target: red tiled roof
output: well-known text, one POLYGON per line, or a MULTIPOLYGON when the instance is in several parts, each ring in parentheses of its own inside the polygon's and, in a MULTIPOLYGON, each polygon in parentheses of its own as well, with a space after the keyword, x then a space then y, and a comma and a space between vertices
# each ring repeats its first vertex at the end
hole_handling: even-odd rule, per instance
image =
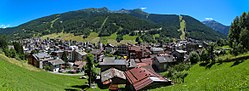
POLYGON ((128 80, 133 86, 136 89, 134 90, 139 90, 149 85, 155 81, 149 77, 155 77, 159 80, 166 81, 168 81, 161 76, 155 72, 153 71, 155 70, 149 70, 145 68, 140 67, 136 67, 136 68, 131 69, 125 72, 126 75, 128 80))

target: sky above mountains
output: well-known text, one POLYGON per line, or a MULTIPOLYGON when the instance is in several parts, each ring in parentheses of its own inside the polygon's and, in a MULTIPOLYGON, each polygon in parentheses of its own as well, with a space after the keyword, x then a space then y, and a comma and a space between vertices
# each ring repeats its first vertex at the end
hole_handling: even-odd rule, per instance
POLYGON ((142 9, 146 12, 150 13, 167 14, 182 14, 189 15, 201 21, 206 19, 211 20, 213 19, 221 23, 226 25, 230 25, 233 20, 236 16, 240 16, 244 12, 249 12, 249 0, 0 0, 0 27, 4 28, 5 27, 16 26, 22 24, 31 20, 46 16, 53 14, 61 13, 76 10, 88 8, 97 8, 106 7, 111 10, 119 10, 123 8, 126 9, 134 9, 138 8, 142 9))

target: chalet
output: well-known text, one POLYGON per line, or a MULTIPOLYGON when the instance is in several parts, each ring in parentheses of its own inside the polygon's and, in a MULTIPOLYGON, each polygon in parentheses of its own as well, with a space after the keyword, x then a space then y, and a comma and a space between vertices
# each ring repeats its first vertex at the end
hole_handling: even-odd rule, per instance
POLYGON ((57 58, 58 59, 54 59, 48 60, 43 62, 45 66, 47 64, 48 65, 50 69, 49 70, 54 72, 58 72, 61 68, 63 64, 64 66, 65 62, 61 59, 57 58))
POLYGON ((152 53, 153 54, 157 54, 164 51, 164 49, 163 48, 151 47, 150 50, 152 53))
POLYGON ((126 84, 126 77, 123 71, 121 71, 115 68, 111 68, 105 71, 101 72, 101 82, 104 84, 126 84))
POLYGON ((101 68, 101 72, 102 72, 111 68, 115 68, 121 70, 121 71, 125 71, 126 69, 126 63, 127 65, 126 60, 118 59, 110 59, 106 60, 102 60, 104 61, 99 63, 99 67, 101 68))
POLYGON ((168 85, 172 84, 170 83, 172 82, 168 79, 161 76, 155 72, 149 69, 148 69, 141 67, 138 67, 125 71, 125 75, 126 75, 128 81, 127 86, 128 88, 129 86, 129 90, 132 91, 144 90, 148 88, 158 87, 168 85))
POLYGON ((107 44, 105 47, 105 51, 112 53, 114 53, 115 50, 114 49, 115 46, 111 45, 113 44, 107 44))
POLYGON ((170 65, 175 63, 176 61, 172 55, 167 55, 169 56, 160 56, 154 57, 154 59, 153 63, 154 67, 157 67, 155 68, 159 71, 165 71, 168 67, 170 65))
POLYGON ((47 61, 52 59, 52 58, 49 54, 45 53, 36 53, 38 54, 33 54, 29 56, 28 61, 28 63, 38 68, 41 68, 42 70, 43 66, 43 62, 47 61))
POLYGON ((73 60, 78 61, 82 61, 86 59, 86 57, 87 53, 83 51, 81 51, 77 50, 73 52, 76 52, 74 53, 75 57, 74 56, 75 59, 73 60))
POLYGON ((129 46, 128 51, 129 55, 128 55, 130 59, 139 59, 146 58, 150 57, 150 53, 151 54, 149 50, 146 48, 142 46, 141 47, 139 46, 129 46))
POLYGON ((86 64, 86 62, 80 61, 75 61, 73 67, 77 72, 82 72, 83 70, 83 68, 86 64))
POLYGON ((176 59, 178 61, 184 61, 185 58, 184 57, 187 52, 188 51, 180 50, 174 50, 172 53, 172 54, 176 59))
POLYGON ((117 48, 116 54, 124 56, 127 56, 128 54, 128 45, 122 44, 120 45, 118 45, 117 48))
POLYGON ((90 53, 94 55, 94 61, 96 62, 98 62, 103 59, 102 58, 103 53, 102 55, 103 50, 99 49, 93 49, 90 53))

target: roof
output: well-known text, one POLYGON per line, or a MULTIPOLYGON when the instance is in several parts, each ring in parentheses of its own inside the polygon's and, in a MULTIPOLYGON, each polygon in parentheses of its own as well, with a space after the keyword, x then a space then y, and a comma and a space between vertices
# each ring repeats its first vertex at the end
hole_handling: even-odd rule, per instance
POLYGON ((101 54, 102 50, 98 49, 94 49, 89 53, 94 54, 101 54))
POLYGON ((115 60, 115 57, 104 57, 103 60, 103 62, 106 62, 115 60))
POLYGON ((160 48, 152 47, 151 46, 150 51, 163 51, 163 48, 160 48))
POLYGON ((111 68, 103 72, 101 72, 101 81, 104 82, 109 80, 115 77, 116 77, 126 80, 126 76, 125 76, 124 72, 114 68, 111 68))
POLYGON ((107 60, 99 63, 99 65, 126 65, 126 60, 118 59, 114 60, 107 60))
POLYGON ((131 51, 142 51, 143 48, 144 52, 150 52, 150 50, 143 46, 130 46, 127 48, 131 51))
POLYGON ((53 59, 55 60, 51 60, 47 61, 49 62, 53 65, 55 65, 64 64, 65 62, 61 59, 53 59))
POLYGON ((188 51, 180 50, 176 50, 177 52, 182 53, 186 53, 188 51))
POLYGON ((40 59, 48 58, 52 57, 48 54, 46 53, 39 53, 35 54, 32 54, 32 56, 34 56, 37 60, 38 61, 42 61, 40 59))
POLYGON ((129 59, 128 62, 128 66, 129 68, 136 67, 137 66, 135 60, 133 59, 129 59))
POLYGON ((158 62, 160 63, 173 62, 174 62, 173 57, 171 56, 159 56, 155 57, 158 62))
POLYGON ((76 61, 75 60, 74 65, 79 66, 76 68, 81 68, 86 65, 86 62, 80 61, 76 61))
POLYGON ((155 72, 151 70, 147 70, 146 68, 138 67, 135 68, 131 69, 127 71, 125 71, 126 76, 128 80, 130 83, 131 84, 132 84, 135 90, 140 90, 144 88, 154 82, 161 82, 163 84, 165 81, 166 83, 170 81, 166 79, 161 76, 155 72))
POLYGON ((87 53, 83 51, 75 51, 82 56, 85 55, 87 55, 87 53))

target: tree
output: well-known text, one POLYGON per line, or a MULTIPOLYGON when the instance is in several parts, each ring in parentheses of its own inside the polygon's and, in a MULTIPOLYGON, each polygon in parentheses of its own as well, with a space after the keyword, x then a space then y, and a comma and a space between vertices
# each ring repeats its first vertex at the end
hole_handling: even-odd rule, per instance
POLYGON ((247 36, 249 33, 248 29, 249 21, 249 15, 244 12, 243 13, 240 17, 236 17, 233 22, 230 28, 228 37, 229 41, 229 44, 232 49, 231 52, 232 54, 237 55, 240 53, 246 52, 245 51, 245 49, 249 50, 249 44, 248 46, 249 38, 247 36))
POLYGON ((87 53, 87 58, 86 59, 87 63, 86 64, 86 68, 85 69, 87 70, 85 70, 88 76, 88 84, 90 88, 92 83, 92 82, 94 79, 96 74, 94 62, 94 56, 93 55, 89 53, 88 55, 87 53))
POLYGON ((61 58, 65 63, 65 67, 67 67, 68 59, 66 51, 65 50, 62 54, 61 58))
POLYGON ((198 53, 196 51, 192 51, 190 54, 189 59, 191 63, 196 63, 200 61, 200 57, 198 53))
POLYGON ((6 37, 4 36, 0 36, 0 48, 5 49, 3 48, 7 48, 8 42, 7 44, 6 37))
POLYGON ((19 58, 23 60, 24 58, 25 60, 25 57, 22 45, 18 42, 13 42, 14 48, 19 58))
POLYGON ((200 54, 200 60, 203 61, 208 61, 209 59, 209 55, 207 50, 205 49, 203 49, 200 54))
POLYGON ((249 30, 245 28, 243 28, 240 34, 240 38, 239 38, 242 46, 246 49, 249 50, 249 44, 248 46, 249 40, 249 36, 248 38, 249 32, 249 30))
POLYGON ((233 22, 230 28, 228 36, 229 44, 231 48, 234 48, 233 44, 234 45, 238 44, 239 40, 240 30, 241 32, 239 24, 239 17, 236 17, 233 22))

